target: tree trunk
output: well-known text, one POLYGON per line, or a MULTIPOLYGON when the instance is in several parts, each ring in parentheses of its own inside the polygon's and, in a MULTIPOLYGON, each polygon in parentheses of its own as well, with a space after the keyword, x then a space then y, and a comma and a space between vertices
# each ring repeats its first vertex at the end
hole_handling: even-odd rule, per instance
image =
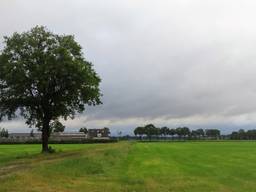
POLYGON ((50 120, 46 119, 43 121, 42 136, 42 153, 48 153, 49 151, 48 143, 49 135, 50 125, 49 127, 50 120))

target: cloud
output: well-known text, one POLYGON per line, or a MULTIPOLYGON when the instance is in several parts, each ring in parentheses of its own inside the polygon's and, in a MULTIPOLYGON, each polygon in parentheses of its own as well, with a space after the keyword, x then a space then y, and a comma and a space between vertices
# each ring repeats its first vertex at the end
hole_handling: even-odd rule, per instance
POLYGON ((256 67, 255 63, 256 59, 256 24, 254 20, 256 4, 254 1, 231 0, 213 1, 186 0, 164 1, 143 0, 139 1, 131 0, 118 1, 112 0, 106 2, 102 0, 90 1, 33 1, 6 1, 0 2, 0 21, 2 25, 0 36, 9 35, 15 31, 24 31, 35 25, 44 25, 57 33, 74 34, 78 42, 83 46, 86 58, 94 63, 95 68, 102 78, 103 105, 93 108, 89 107, 87 111, 76 119, 67 123, 69 128, 85 125, 96 127, 109 126, 126 130, 130 127, 149 122, 172 125, 185 124, 192 126, 215 126, 227 130, 227 125, 235 127, 252 126, 254 122, 253 118, 256 111, 256 104, 253 100, 256 96, 255 75, 256 67))

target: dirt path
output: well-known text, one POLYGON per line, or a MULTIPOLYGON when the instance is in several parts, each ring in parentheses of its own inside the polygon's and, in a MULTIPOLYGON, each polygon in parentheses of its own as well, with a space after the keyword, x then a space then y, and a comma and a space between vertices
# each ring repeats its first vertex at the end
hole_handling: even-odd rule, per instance
POLYGON ((82 154, 83 150, 79 150, 79 151, 66 152, 62 152, 54 154, 43 155, 41 154, 35 155, 35 157, 33 158, 26 158, 12 161, 8 163, 2 167, 0 167, 0 178, 2 178, 19 171, 33 168, 40 164, 44 164, 51 163, 55 162, 60 161, 68 157, 78 157, 82 154))
POLYGON ((78 158, 84 155, 90 155, 102 153, 107 149, 112 149, 116 147, 121 147, 117 145, 113 145, 109 144, 111 145, 95 145, 95 147, 91 148, 80 149, 72 151, 63 152, 59 152, 52 154, 39 154, 25 158, 14 160, 8 163, 2 167, 0 167, 0 179, 17 172, 25 170, 30 169, 39 165, 48 164, 61 161, 67 158, 78 158))

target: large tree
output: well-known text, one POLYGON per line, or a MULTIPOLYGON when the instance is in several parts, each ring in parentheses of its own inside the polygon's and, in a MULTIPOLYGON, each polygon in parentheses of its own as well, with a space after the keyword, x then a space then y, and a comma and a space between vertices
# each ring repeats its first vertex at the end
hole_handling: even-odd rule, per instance
POLYGON ((49 152, 48 144, 48 140, 50 133, 50 123, 61 118, 65 119, 74 117, 77 112, 82 113, 85 109, 85 105, 97 105, 101 103, 100 99, 101 95, 99 88, 100 78, 94 70, 91 63, 85 60, 81 46, 74 40, 74 36, 68 35, 58 35, 51 32, 44 27, 36 26, 27 32, 21 33, 15 33, 9 37, 4 37, 4 47, 0 54, 0 120, 6 117, 10 120, 19 114, 26 119, 26 123, 30 126, 35 126, 42 131, 42 152, 49 152))

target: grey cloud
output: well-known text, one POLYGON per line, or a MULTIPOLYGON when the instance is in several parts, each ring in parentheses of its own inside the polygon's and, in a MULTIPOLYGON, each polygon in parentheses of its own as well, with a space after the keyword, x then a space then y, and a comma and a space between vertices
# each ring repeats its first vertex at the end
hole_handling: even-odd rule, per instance
POLYGON ((193 0, 162 1, 144 0, 140 1, 130 0, 118 1, 114 0, 106 1, 101 0, 91 1, 52 1, 48 0, 44 1, 5 1, 0 2, 0 19, 1 25, 0 36, 9 35, 15 31, 24 31, 35 25, 45 25, 51 30, 58 33, 73 34, 82 45, 87 59, 93 62, 96 69, 102 78, 103 105, 89 109, 76 120, 66 123, 71 127, 78 127, 83 124, 94 126, 110 126, 124 128, 151 121, 160 124, 161 120, 167 124, 174 125, 186 123, 192 126, 210 126, 227 127, 227 125, 237 127, 246 125, 251 126, 254 122, 251 118, 256 111, 256 104, 254 100, 256 95, 255 76, 256 67, 254 63, 256 59, 256 24, 254 20, 256 4, 254 1, 230 0, 205 1, 193 0), (245 117, 243 121, 236 121, 241 116, 245 117), (184 119, 189 119, 190 123, 184 119))

